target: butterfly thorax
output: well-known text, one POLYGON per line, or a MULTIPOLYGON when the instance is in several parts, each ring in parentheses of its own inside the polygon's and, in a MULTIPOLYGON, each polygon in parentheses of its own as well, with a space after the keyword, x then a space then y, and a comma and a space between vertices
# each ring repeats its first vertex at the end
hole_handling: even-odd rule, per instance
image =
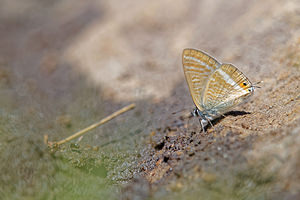
POLYGON ((196 107, 192 112, 191 114, 196 117, 200 117, 203 120, 212 120, 216 119, 219 115, 218 114, 214 112, 210 113, 206 111, 201 111, 196 107))

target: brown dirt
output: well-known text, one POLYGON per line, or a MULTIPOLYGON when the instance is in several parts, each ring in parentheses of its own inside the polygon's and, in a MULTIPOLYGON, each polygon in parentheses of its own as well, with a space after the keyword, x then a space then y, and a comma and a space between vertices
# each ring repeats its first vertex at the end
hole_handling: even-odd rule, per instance
MULTIPOLYGON (((131 199, 141 197, 166 198, 187 196, 193 199, 198 197, 197 187, 212 187, 214 191, 219 190, 217 198, 222 196, 240 198, 234 191, 243 191, 240 186, 236 190, 235 185, 243 180, 248 180, 267 194, 269 199, 300 198, 300 147, 300 22, 300 3, 296 0, 285 1, 281 0, 251 1, 244 0, 222 1, 201 0, 150 2, 151 1, 122 2, 114 0, 105 2, 91 0, 76 4, 65 1, 52 5, 51 12, 45 20, 43 13, 30 14, 35 6, 24 7, 16 14, 16 5, 3 0, 3 5, 9 5, 5 12, 0 12, 3 17, 1 27, 0 84, 11 85, 10 74, 21 74, 16 91, 22 93, 22 86, 31 92, 42 91, 40 97, 50 104, 76 83, 76 77, 55 79, 55 77, 67 77, 64 66, 86 77, 88 83, 99 89, 104 104, 102 109, 111 111, 119 104, 134 101, 140 106, 137 110, 140 118, 148 122, 143 132, 147 135, 145 148, 141 152, 141 156, 135 173, 135 178, 124 187, 124 198, 131 199), (182 70, 181 61, 182 50, 187 47, 201 49, 208 52, 222 62, 235 64, 252 82, 263 81, 260 89, 256 89, 254 96, 248 101, 214 122, 214 127, 208 127, 206 135, 201 131, 198 120, 186 117, 182 112, 172 113, 182 110, 186 113, 192 110, 193 105, 182 70), (55 15, 60 17, 59 21, 51 18, 55 15), (219 191, 221 187, 230 192, 219 191), (22 20, 14 16, 23 16, 22 20), (30 21, 35 23, 22 23, 30 21), (189 195, 185 191, 191 191, 189 195)), ((67 114, 57 120, 64 124, 69 123, 71 117, 67 114)), ((47 7, 32 0, 32 5, 47 7)))

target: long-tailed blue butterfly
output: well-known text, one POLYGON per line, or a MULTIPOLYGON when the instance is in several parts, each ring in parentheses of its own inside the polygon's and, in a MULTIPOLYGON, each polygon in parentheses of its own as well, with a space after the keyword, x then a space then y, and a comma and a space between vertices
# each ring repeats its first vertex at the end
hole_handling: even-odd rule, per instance
POLYGON ((206 53, 205 52, 193 49, 184 49, 182 57, 183 67, 186 80, 187 81, 192 98, 196 107, 193 111, 192 114, 200 117, 199 121, 200 121, 203 131, 205 126, 212 120, 222 115, 233 107, 241 103, 254 93, 254 87, 247 77, 232 64, 223 64, 219 62, 214 58, 206 53))

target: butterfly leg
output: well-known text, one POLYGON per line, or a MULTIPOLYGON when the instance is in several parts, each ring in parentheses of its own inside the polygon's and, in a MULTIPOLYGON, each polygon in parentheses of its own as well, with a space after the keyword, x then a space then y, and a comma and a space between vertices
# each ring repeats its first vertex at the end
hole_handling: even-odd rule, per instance
POLYGON ((210 125, 214 130, 216 133, 216 130, 211 121, 209 118, 206 118, 210 125))
POLYGON ((207 124, 207 120, 203 119, 200 118, 199 121, 201 125, 203 133, 206 134, 205 129, 205 128, 207 124))

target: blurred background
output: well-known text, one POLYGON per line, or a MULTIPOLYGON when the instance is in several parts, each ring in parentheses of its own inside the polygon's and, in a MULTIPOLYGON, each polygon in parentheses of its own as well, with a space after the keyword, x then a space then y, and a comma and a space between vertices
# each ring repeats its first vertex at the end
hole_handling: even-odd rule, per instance
POLYGON ((84 1, 0 0, 0 194, 3 199, 163 199, 225 199, 298 199, 300 194, 300 153, 299 99, 300 67, 300 2, 296 0, 240 0, 224 1, 220 0, 117 1, 88 0, 84 1), (236 108, 252 114, 241 116, 229 116, 217 123, 214 133, 208 131, 212 139, 202 138, 210 148, 202 150, 205 156, 195 151, 193 160, 181 142, 178 149, 183 149, 183 156, 170 162, 162 155, 170 150, 157 148, 156 142, 163 141, 171 131, 174 144, 183 136, 198 132, 198 126, 187 129, 176 129, 186 123, 178 114, 171 113, 183 110, 188 112, 194 107, 183 75, 181 55, 184 48, 194 48, 204 50, 221 62, 234 63, 252 82, 265 81, 249 102, 236 108), (43 142, 44 134, 48 135, 50 141, 57 141, 99 120, 131 102, 138 104, 135 109, 92 131, 79 140, 75 140, 52 152, 43 142), (225 141, 230 141, 227 148, 223 148, 225 141))

